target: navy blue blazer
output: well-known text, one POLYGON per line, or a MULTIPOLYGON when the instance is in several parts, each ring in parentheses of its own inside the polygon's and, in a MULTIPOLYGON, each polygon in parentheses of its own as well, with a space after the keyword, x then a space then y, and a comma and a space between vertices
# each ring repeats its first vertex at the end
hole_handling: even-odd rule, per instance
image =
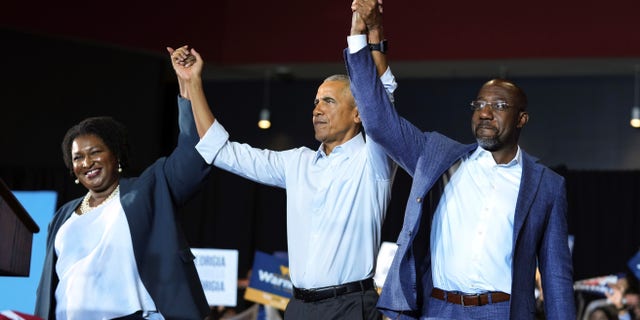
MULTIPOLYGON (((180 132, 177 146, 169 156, 161 158, 151 165, 137 178, 120 178, 120 199, 130 228, 134 254, 141 279, 158 309, 166 319, 204 319, 210 312, 194 263, 194 257, 175 217, 176 208, 184 204, 201 188, 209 173, 211 168, 194 148, 199 139, 191 109, 187 107, 179 107, 179 124, 180 132)), ((55 290, 59 281, 55 271, 56 257, 54 247, 54 240, 58 230, 78 206, 83 198, 78 198, 62 206, 56 213, 48 228, 45 263, 37 292, 36 315, 45 319, 55 319, 55 290)))
MULTIPOLYGON (((477 149, 477 144, 462 144, 436 132, 423 132, 398 114, 389 100, 379 79, 369 49, 350 54, 346 48, 344 54, 351 83, 351 88, 356 101, 363 124, 369 137, 384 147, 388 153, 413 179, 402 228, 397 241, 398 248, 385 282, 377 307, 392 319, 415 319, 425 312, 424 307, 432 289, 429 237, 434 207, 439 199, 430 198, 429 192, 438 187, 438 180, 463 156, 477 149)), ((523 151, 522 156, 522 175, 515 212, 513 235, 512 281, 510 307, 510 320, 535 319, 535 276, 536 264, 540 268, 547 319, 575 319, 572 261, 568 245, 566 188, 564 179, 523 151)))

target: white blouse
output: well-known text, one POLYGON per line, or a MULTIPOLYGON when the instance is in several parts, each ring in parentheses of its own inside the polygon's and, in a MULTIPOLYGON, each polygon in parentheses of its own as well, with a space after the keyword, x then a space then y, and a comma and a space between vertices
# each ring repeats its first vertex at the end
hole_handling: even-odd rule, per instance
POLYGON ((71 319, 108 319, 125 316, 141 310, 147 318, 151 311, 153 319, 163 319, 161 315, 155 312, 156 307, 140 278, 134 255, 129 226, 119 198, 115 197, 107 202, 82 215, 74 213, 61 227, 55 238, 55 249, 57 256, 56 271, 60 280, 55 293, 56 301, 56 316, 58 320, 71 319))

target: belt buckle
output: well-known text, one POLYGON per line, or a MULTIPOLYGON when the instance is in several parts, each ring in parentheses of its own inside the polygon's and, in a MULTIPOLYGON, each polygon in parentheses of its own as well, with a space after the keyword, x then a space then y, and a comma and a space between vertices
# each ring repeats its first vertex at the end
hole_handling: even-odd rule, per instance
MULTIPOLYGON (((480 306, 482 305, 481 300, 481 294, 477 293, 478 294, 471 295, 467 295, 461 294, 460 297, 460 304, 464 307, 466 307, 464 300, 465 297, 471 297, 475 296, 477 299, 477 303, 475 306, 480 306)), ((474 306, 473 304, 472 304, 468 306, 474 306)))

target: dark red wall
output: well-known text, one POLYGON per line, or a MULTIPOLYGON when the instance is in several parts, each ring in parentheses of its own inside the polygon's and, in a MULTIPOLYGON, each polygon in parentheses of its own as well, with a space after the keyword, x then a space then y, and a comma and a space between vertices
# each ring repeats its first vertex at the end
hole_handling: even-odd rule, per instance
MULTIPOLYGON (((96 1, 47 2, 13 1, 4 4, 0 13, 0 26, 83 39, 141 49, 164 54, 164 47, 187 43, 199 49, 209 61, 222 64, 339 62, 350 22, 350 0, 317 2, 285 0, 277 1, 234 1, 230 0, 157 2, 145 0, 124 2, 96 1)), ((509 1, 505 0, 483 1, 437 1, 417 0, 401 1, 385 0, 385 32, 390 41, 393 61, 480 59, 605 57, 640 57, 639 20, 640 2, 636 0, 585 1, 575 0, 509 1)))

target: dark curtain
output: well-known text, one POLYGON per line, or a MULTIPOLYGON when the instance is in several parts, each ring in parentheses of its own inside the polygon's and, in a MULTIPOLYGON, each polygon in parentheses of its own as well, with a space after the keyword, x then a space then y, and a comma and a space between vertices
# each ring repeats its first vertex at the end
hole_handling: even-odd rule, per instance
POLYGON ((569 232, 575 236, 575 244, 573 253, 574 263, 574 279, 582 279, 601 275, 614 274, 622 272, 629 274, 627 262, 640 248, 640 191, 640 171, 569 171, 564 172, 567 182, 567 192, 569 207, 569 232))

